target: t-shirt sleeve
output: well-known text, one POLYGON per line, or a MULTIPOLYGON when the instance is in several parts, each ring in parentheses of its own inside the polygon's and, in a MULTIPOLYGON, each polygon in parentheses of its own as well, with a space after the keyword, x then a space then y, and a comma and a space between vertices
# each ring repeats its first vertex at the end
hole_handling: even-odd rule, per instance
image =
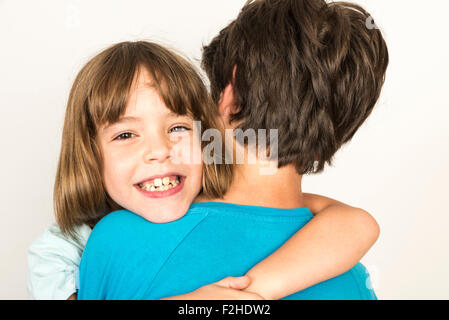
POLYGON ((204 217, 204 215, 187 216, 173 222, 162 224, 154 224, 135 214, 123 210, 109 214, 98 223, 92 232, 82 257, 80 265, 80 289, 78 293, 78 300, 132 300, 151 299, 151 283, 172 253, 204 217))
POLYGON ((56 223, 45 230, 45 232, 32 243, 28 250, 28 268, 27 285, 29 293, 31 299, 46 300, 66 300, 77 291, 76 279, 77 279, 78 268, 84 247, 91 232, 90 226, 83 225, 75 229, 78 239, 74 239, 63 234, 56 223))

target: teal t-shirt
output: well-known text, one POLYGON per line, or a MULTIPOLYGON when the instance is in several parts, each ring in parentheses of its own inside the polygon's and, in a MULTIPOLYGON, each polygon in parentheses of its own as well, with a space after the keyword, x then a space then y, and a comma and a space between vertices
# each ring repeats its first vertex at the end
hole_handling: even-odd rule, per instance
MULTIPOLYGON (((92 232, 84 251, 80 265, 80 288, 77 298, 93 300, 101 299, 126 300, 158 299, 190 292, 229 276, 241 276, 259 262, 276 250, 295 233, 314 217, 307 208, 289 209, 277 209, 262 207, 246 206, 215 202, 194 203, 184 217, 176 221, 163 224, 154 224, 137 215, 127 211, 119 211, 109 214, 99 222, 92 232)), ((372 289, 367 270, 359 263, 349 271, 339 276, 294 294, 284 299, 346 300, 377 299, 372 289)))

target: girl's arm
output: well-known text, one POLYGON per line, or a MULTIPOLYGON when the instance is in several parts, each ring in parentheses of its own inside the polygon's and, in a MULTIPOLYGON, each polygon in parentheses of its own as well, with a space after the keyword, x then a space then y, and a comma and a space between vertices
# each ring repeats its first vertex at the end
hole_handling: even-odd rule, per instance
POLYGON ((188 294, 166 298, 170 300, 239 299, 268 299, 272 300, 281 298, 337 276, 351 269, 364 255, 375 242, 379 234, 379 227, 373 217, 364 210, 352 207, 332 199, 312 194, 304 194, 305 207, 309 208, 315 216, 311 221, 294 235, 278 250, 255 266, 246 274, 250 279, 243 277, 230 277, 213 284, 202 287, 188 294), (252 293, 254 296, 249 296, 244 293, 252 293))
POLYGON ((311 194, 304 194, 305 207, 309 208, 315 216, 312 220, 295 234, 279 249, 251 269, 247 274, 251 279, 251 283, 244 291, 256 293, 266 299, 279 299, 319 283, 335 277, 349 270, 358 263, 376 241, 379 235, 379 226, 373 217, 364 210, 350 206, 329 198, 311 194))

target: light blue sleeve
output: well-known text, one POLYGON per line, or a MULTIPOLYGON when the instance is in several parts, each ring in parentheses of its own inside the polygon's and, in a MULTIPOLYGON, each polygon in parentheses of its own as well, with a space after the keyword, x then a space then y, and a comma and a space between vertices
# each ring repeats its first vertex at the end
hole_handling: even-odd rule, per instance
POLYGON ((78 268, 83 251, 92 229, 87 225, 83 225, 75 229, 78 236, 78 241, 70 237, 63 235, 58 225, 54 223, 38 238, 32 243, 28 250, 28 270, 27 285, 30 299, 45 300, 66 300, 77 291, 78 268))

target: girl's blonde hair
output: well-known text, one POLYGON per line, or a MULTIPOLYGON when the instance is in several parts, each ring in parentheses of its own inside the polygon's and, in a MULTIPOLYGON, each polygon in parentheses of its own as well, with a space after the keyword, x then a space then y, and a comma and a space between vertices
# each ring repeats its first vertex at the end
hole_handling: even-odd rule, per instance
MULTIPOLYGON (((212 102, 201 78, 192 65, 179 55, 155 43, 140 41, 118 43, 103 51, 88 62, 79 73, 72 87, 68 101, 63 130, 61 150, 54 189, 54 208, 57 222, 64 233, 76 238, 74 227, 85 224, 92 227, 103 217, 110 212, 121 209, 108 195, 103 184, 102 173, 102 155, 96 139, 99 127, 116 122, 124 114, 130 90, 137 73, 144 67, 149 72, 153 79, 154 86, 169 109, 179 115, 189 115, 201 122, 201 129, 217 128, 217 109, 212 102)), ((220 198, 224 195, 232 180, 232 166, 223 164, 214 164, 208 165, 203 163, 203 195, 209 198, 220 198)))

